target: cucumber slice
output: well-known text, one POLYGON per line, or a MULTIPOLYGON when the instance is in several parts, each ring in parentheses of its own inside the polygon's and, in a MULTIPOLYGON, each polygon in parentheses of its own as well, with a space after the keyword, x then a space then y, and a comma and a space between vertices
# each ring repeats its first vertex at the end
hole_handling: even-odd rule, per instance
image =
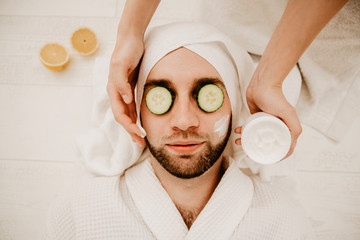
POLYGON ((169 111, 171 107, 173 102, 173 98, 171 93, 167 88, 158 86, 149 90, 146 96, 145 100, 147 108, 153 113, 157 115, 165 114, 165 113, 169 111))
POLYGON ((224 96, 223 92, 221 88, 214 84, 207 84, 200 89, 198 93, 197 99, 199 108, 206 112, 213 112, 219 109, 222 105, 224 101, 224 96))

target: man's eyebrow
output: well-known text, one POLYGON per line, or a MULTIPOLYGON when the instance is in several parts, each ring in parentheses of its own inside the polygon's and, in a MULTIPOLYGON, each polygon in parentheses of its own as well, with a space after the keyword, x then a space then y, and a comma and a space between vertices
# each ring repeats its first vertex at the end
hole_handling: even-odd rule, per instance
POLYGON ((169 89, 172 88, 173 85, 169 80, 165 79, 151 79, 147 81, 144 86, 144 89, 150 86, 154 86, 152 85, 164 87, 169 89))
POLYGON ((225 88, 225 86, 223 82, 224 81, 222 81, 218 78, 209 78, 205 77, 207 78, 202 78, 196 79, 196 80, 193 85, 193 88, 196 88, 194 87, 201 85, 199 86, 203 86, 207 84, 211 84, 220 85, 224 88, 225 88))

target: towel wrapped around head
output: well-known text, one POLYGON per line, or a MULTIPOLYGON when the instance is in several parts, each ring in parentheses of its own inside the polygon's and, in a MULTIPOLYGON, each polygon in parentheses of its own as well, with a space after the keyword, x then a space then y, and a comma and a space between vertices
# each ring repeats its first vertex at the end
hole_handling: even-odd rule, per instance
MULTIPOLYGON (((136 90, 136 105, 138 117, 140 114, 140 106, 143 95, 143 89, 148 75, 157 62, 171 52, 181 47, 185 47, 202 57, 216 69, 223 81, 231 103, 232 113, 232 129, 242 124, 244 119, 240 117, 242 110, 245 110, 245 96, 241 93, 240 89, 245 89, 252 76, 254 65, 250 55, 225 35, 210 25, 198 23, 193 23, 188 22, 184 23, 177 23, 169 24, 154 28, 147 35, 145 39, 145 50, 140 69, 136 90)), ((234 145, 233 150, 237 149, 241 150, 241 147, 235 145, 235 137, 233 133, 230 142, 234 145)), ((244 113, 249 111, 243 111, 245 117, 249 115, 244 113)), ((140 127, 140 117, 137 123, 140 127)))
MULTIPOLYGON (((235 145, 235 139, 239 137, 233 133, 234 128, 242 125, 250 114, 247 106, 245 97, 246 89, 254 70, 254 62, 248 53, 224 34, 212 26, 204 23, 182 22, 158 26, 147 32, 145 39, 145 52, 142 61, 135 93, 135 99, 138 117, 137 123, 140 127, 140 105, 142 100, 144 87, 147 77, 156 63, 169 53, 181 47, 185 47, 202 57, 216 69, 224 82, 231 103, 232 113, 232 133, 225 153, 234 159, 241 168, 250 168, 253 173, 266 172, 268 167, 252 162, 243 152, 241 146, 235 145)), ((100 89, 100 94, 96 94, 94 116, 100 126, 79 138, 78 144, 84 158, 84 163, 92 172, 102 175, 120 175, 128 168, 147 157, 150 152, 137 146, 126 131, 113 118, 107 96, 104 96, 104 91, 100 89)), ((274 175, 284 175, 278 170, 272 173, 267 173, 264 178, 274 175)))

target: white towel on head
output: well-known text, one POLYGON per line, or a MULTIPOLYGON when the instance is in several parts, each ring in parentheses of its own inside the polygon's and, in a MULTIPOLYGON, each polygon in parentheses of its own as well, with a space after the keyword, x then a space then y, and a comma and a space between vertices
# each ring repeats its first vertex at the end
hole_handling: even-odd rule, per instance
MULTIPOLYGON (((143 96, 143 87, 150 71, 158 61, 172 51, 180 47, 185 47, 201 56, 216 68, 224 82, 231 102, 233 118, 233 128, 241 125, 250 114, 245 103, 245 96, 246 88, 252 76, 255 64, 249 54, 224 34, 212 26, 203 23, 183 22, 159 26, 149 31, 145 39, 145 51, 140 69, 135 98, 138 113, 140 117, 139 107, 143 96)), ((95 66, 94 79, 94 108, 93 117, 98 126, 79 138, 78 145, 83 156, 85 165, 94 173, 102 175, 111 175, 122 174, 126 169, 147 156, 148 152, 133 143, 128 133, 114 120, 107 95, 105 91, 108 73, 109 59, 97 59, 95 66)), ((270 176, 285 175, 290 171, 290 161, 270 166, 265 166, 252 162, 243 152, 241 147, 235 144, 236 134, 231 134, 228 152, 237 162, 239 167, 251 169, 253 173, 260 173, 263 179, 268 180, 270 176)), ((292 92, 291 96, 297 98, 300 87, 300 76, 295 68, 291 77, 299 80, 291 80, 297 84, 290 85, 284 84, 289 89, 284 92, 292 92)), ((140 127, 139 117, 137 123, 140 127)), ((296 102, 296 98, 290 101, 296 102)))
MULTIPOLYGON (((182 22, 163 25, 155 28, 151 30, 145 39, 145 51, 140 69, 136 91, 137 114, 140 116, 140 104, 143 97, 143 88, 148 75, 157 62, 169 53, 181 47, 184 47, 196 53, 209 62, 218 72, 222 78, 229 96, 232 107, 232 111, 233 127, 242 125, 244 119, 239 118, 245 97, 246 96, 242 96, 240 89, 243 88, 245 89, 252 76, 254 65, 250 55, 225 35, 210 25, 201 23, 187 22, 182 22)), ((137 123, 140 125, 139 118, 137 123)))

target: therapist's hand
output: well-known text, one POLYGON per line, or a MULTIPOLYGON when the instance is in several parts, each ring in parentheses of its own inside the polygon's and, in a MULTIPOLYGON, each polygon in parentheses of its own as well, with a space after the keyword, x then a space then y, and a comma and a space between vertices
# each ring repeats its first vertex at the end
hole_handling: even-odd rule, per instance
POLYGON ((295 109, 286 99, 282 91, 281 84, 273 84, 259 83, 262 81, 259 80, 257 75, 254 75, 247 89, 246 96, 247 101, 251 114, 262 111, 275 116, 279 117, 288 127, 290 131, 291 135, 291 145, 288 154, 284 158, 284 159, 292 154, 296 145, 298 137, 299 137, 302 131, 302 128, 295 109))
POLYGON ((161 0, 127 0, 118 27, 117 40, 115 48, 111 59, 107 89, 110 100, 113 113, 116 121, 122 125, 131 136, 133 140, 141 146, 145 145, 144 137, 146 133, 142 132, 136 124, 136 110, 134 98, 134 88, 136 84, 138 73, 139 63, 144 51, 144 33, 160 1, 161 0))
MULTIPOLYGON (((298 61, 300 57, 321 30, 340 9, 345 5, 348 0, 340 0, 336 1, 320 0, 315 1, 309 0, 289 0, 288 4, 261 58, 248 87, 246 95, 249 108, 251 113, 262 111, 278 117, 283 120, 290 130, 292 141, 290 149, 285 158, 291 155, 296 145, 297 140, 302 131, 302 128, 294 107, 288 103, 282 91, 282 83, 290 71, 298 61)), ((236 128, 235 133, 241 133, 241 128, 236 128)), ((241 140, 237 139, 236 143, 241 145, 241 140)))
POLYGON ((116 121, 122 125, 131 136, 134 142, 137 142, 140 146, 144 146, 145 142, 143 138, 144 134, 136 124, 137 117, 134 97, 134 89, 137 79, 139 63, 144 51, 144 47, 143 38, 131 35, 125 35, 118 39, 111 59, 107 89, 111 104, 111 107, 116 121))

